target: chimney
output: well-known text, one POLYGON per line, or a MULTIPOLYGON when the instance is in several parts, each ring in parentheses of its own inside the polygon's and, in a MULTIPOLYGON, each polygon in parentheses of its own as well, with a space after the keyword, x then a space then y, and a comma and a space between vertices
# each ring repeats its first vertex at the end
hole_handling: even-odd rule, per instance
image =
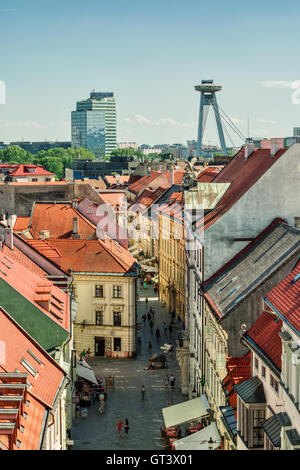
POLYGON ((48 230, 41 230, 39 233, 39 239, 41 240, 45 240, 50 238, 50 231, 48 230))
POLYGON ((4 241, 4 235, 0 235, 0 249, 1 251, 4 241))
POLYGON ((255 146, 253 142, 247 142, 245 146, 245 152, 244 159, 247 160, 250 155, 254 152, 255 148, 255 146))
POLYGON ((280 149, 283 148, 283 139, 281 138, 272 138, 270 144, 270 157, 273 158, 280 149))
POLYGON ((173 187, 174 183, 174 170, 175 169, 171 168, 169 174, 169 181, 170 185, 172 185, 173 187))
POLYGON ((13 239, 13 232, 12 228, 5 228, 4 231, 4 242, 6 246, 13 250, 14 246, 13 239))
POLYGON ((78 221, 77 217, 73 217, 73 234, 78 234, 78 221))
POLYGON ((13 214, 14 215, 10 215, 7 220, 7 226, 13 229, 16 221, 17 220, 17 216, 13 214))
POLYGON ((77 217, 73 217, 73 224, 72 239, 81 239, 82 237, 82 235, 78 233, 78 219, 77 217))

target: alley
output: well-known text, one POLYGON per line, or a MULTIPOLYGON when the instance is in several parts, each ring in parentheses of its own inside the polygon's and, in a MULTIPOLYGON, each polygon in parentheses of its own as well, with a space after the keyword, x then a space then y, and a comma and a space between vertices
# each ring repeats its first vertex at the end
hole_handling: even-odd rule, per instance
POLYGON ((170 314, 162 307, 152 289, 149 285, 146 289, 139 289, 138 316, 138 323, 143 328, 137 332, 143 341, 136 358, 123 360, 117 359, 96 358, 89 362, 98 377, 114 376, 115 388, 108 391, 104 415, 99 414, 97 405, 88 407, 88 418, 78 418, 73 425, 72 438, 75 442, 74 450, 118 450, 161 450, 160 429, 163 424, 162 410, 172 400, 173 404, 179 403, 185 400, 179 389, 179 369, 176 359, 176 352, 167 353, 168 374, 174 373, 176 380, 175 391, 166 390, 164 386, 165 369, 147 370, 148 359, 151 355, 148 349, 148 341, 152 341, 152 353, 161 352, 160 347, 165 343, 171 343, 175 346, 178 332, 181 328, 181 323, 175 324, 171 337, 163 333, 163 322, 170 323, 170 314), (158 326, 162 335, 159 343, 151 334, 148 322, 144 325, 142 321, 142 315, 146 313, 145 297, 149 297, 148 309, 152 306, 155 311, 155 316, 153 333, 158 326), (118 418, 124 422, 127 417, 129 421, 129 437, 125 436, 124 429, 121 437, 118 436, 117 427, 118 418), (143 401, 141 395, 141 386, 145 385, 145 400, 143 401))

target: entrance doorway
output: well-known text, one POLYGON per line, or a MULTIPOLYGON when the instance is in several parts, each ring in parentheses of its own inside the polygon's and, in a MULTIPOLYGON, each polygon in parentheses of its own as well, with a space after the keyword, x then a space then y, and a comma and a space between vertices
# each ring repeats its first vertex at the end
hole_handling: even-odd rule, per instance
POLYGON ((99 337, 95 337, 95 356, 105 357, 105 338, 99 337))

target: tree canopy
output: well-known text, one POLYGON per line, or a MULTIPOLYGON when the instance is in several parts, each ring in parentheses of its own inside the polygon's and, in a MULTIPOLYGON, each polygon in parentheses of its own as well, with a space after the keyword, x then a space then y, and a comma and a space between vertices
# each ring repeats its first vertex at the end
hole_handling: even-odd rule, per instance
POLYGON ((60 179, 64 177, 65 168, 69 168, 72 162, 75 158, 88 159, 94 159, 96 156, 85 148, 73 148, 71 147, 66 149, 62 148, 52 148, 46 151, 42 150, 36 154, 32 154, 29 152, 18 146, 8 146, 4 149, 0 150, 0 161, 5 163, 30 164, 40 165, 44 166, 47 170, 56 174, 56 178, 60 179))

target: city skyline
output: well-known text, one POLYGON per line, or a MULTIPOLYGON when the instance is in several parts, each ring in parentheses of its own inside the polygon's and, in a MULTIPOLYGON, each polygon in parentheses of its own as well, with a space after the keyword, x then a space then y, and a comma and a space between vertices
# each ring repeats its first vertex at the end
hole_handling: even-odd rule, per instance
MULTIPOLYGON (((296 27, 299 19, 299 7, 296 1, 289 1, 283 5, 276 1, 271 9, 255 0, 251 6, 243 5, 233 0, 224 6, 220 1, 212 23, 202 21, 199 29, 199 16, 209 17, 209 6, 192 0, 186 3, 174 0, 170 9, 170 1, 155 1, 151 3, 115 0, 109 4, 102 1, 87 0, 84 6, 77 0, 60 2, 54 1, 42 7, 34 0, 25 3, 15 0, 12 5, 4 1, 0 3, 0 37, 2 45, 2 69, 0 79, 6 83, 6 105, 0 105, 0 141, 33 140, 71 140, 70 112, 75 102, 85 97, 91 89, 114 91, 117 103, 117 142, 132 141, 151 144, 172 143, 196 139, 199 98, 193 87, 205 79, 211 79, 223 86, 218 102, 246 136, 249 121, 250 135, 254 137, 278 137, 292 135, 292 128, 298 125, 299 106, 292 101, 293 85, 299 78, 296 61, 293 61, 295 44, 299 43, 299 33, 296 27)), ((209 115, 205 143, 218 143, 217 132, 209 115)), ((235 145, 242 144, 240 140, 232 136, 235 145)))

